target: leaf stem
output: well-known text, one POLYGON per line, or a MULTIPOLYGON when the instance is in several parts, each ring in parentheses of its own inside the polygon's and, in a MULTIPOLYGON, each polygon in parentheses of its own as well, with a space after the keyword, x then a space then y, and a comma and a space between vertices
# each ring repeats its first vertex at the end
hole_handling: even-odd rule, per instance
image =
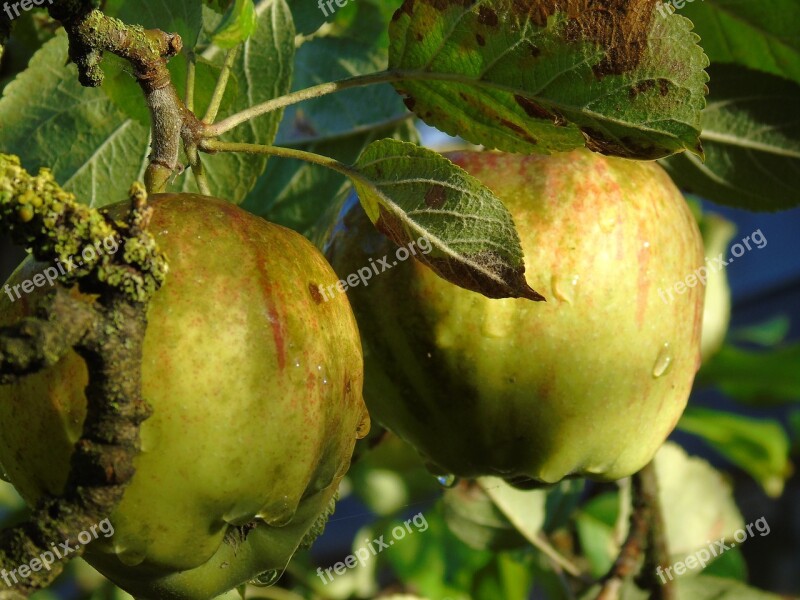
POLYGON ((208 153, 227 152, 238 152, 267 155, 300 160, 331 169, 351 178, 362 180, 363 176, 356 170, 349 166, 334 159, 317 154, 291 148, 235 142, 226 142, 215 140, 205 140, 200 143, 199 149, 208 153))
POLYGON ((196 79, 196 54, 190 49, 187 54, 187 72, 185 96, 185 105, 189 111, 194 112, 195 91, 196 79))
POLYGON ((288 94, 251 107, 233 115, 206 129, 204 135, 209 138, 217 137, 230 130, 248 121, 268 113, 306 100, 320 97, 348 89, 401 80, 409 78, 410 74, 398 71, 384 71, 350 78, 334 82, 326 83, 288 94))
POLYGON ((186 151, 187 157, 189 161, 191 170, 201 194, 208 196, 212 195, 211 190, 200 155, 196 146, 187 146, 186 151))
POLYGON ((210 125, 214 123, 218 114, 230 76, 234 62, 237 56, 239 46, 236 46, 227 53, 224 63, 205 116, 203 122, 210 125))

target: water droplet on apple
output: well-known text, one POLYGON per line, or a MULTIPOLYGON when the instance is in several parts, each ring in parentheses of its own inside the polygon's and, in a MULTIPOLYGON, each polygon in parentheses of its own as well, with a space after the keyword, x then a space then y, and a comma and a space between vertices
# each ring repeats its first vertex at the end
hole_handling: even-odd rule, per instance
POLYGON ((11 483, 11 481, 8 475, 5 471, 0 470, 0 480, 5 481, 3 482, 11 483))
POLYGON ((256 517, 273 527, 283 527, 289 524, 293 519, 296 513, 297 508, 296 504, 293 506, 288 496, 284 496, 283 498, 263 508, 256 517))
POLYGON ((452 474, 437 476, 437 480, 440 485, 446 488, 452 488, 456 486, 458 482, 458 478, 452 474))
POLYGON ((652 373, 654 378, 659 378, 667 372, 672 363, 671 351, 669 342, 665 342, 659 352, 654 365, 652 373))
POLYGON ((114 551, 120 561, 125 565, 131 567, 137 566, 143 563, 146 557, 146 551, 127 547, 122 543, 117 543, 114 547, 114 551))
POLYGON ((249 582, 252 585, 259 587, 269 587, 275 585, 282 575, 282 571, 276 570, 271 570, 273 571, 268 571, 261 574, 254 579, 249 582))
POLYGON ((553 294, 558 300, 571 304, 573 303, 575 296, 575 291, 579 280, 579 276, 563 277, 555 275, 552 278, 551 283, 553 294))

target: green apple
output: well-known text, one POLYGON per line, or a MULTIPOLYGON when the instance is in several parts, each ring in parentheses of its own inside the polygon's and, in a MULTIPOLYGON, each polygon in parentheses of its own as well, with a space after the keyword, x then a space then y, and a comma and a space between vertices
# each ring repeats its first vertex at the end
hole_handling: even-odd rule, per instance
MULTIPOLYGON (((271 569, 282 569, 321 514, 327 510, 341 478, 348 469, 356 439, 365 435, 370 422, 362 399, 363 363, 357 327, 346 296, 323 302, 317 286, 335 283, 335 274, 320 252, 301 235, 267 222, 221 200, 191 195, 158 195, 151 198, 154 213, 150 228, 171 263, 167 282, 149 306, 142 367, 143 395, 155 412, 141 427, 141 453, 135 461, 136 473, 110 520, 115 534, 90 544, 86 557, 99 570, 139 598, 207 599, 271 569), (240 525, 258 525, 229 544, 240 525)), ((55 367, 0 388, 0 463, 25 500, 32 504, 44 493, 59 494, 66 482, 73 445, 80 436, 86 408, 87 368, 78 354, 70 353, 55 367)), ((0 326, 32 314, 45 287, 19 299, 0 297, 0 326)), ((12 289, 46 267, 28 259, 8 281, 12 289)), ((119 219, 127 208, 127 202, 109 210, 119 219)))
MULTIPOLYGON (((400 262, 365 285, 348 291, 360 326, 365 354, 365 400, 373 418, 418 448, 434 472, 469 477, 495 474, 518 486, 555 482, 572 475, 613 481, 643 468, 673 429, 685 407, 700 360, 703 282, 691 277, 704 263, 702 240, 695 221, 678 189, 657 164, 605 157, 584 150, 547 156, 525 156, 467 152, 448 156, 498 195, 513 216, 522 241, 528 283, 547 298, 547 303, 515 299, 493 300, 450 284, 416 261, 400 262)), ((350 201, 329 230, 325 251, 341 279, 384 254, 393 259, 395 248, 376 232, 359 206, 350 201)))

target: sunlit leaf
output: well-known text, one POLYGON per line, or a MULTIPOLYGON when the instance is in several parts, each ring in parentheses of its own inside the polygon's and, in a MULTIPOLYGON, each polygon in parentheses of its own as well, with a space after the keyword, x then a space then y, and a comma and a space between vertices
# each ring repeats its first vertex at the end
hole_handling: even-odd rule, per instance
POLYGON ((788 457, 789 449, 789 441, 786 432, 777 421, 753 418, 722 411, 696 407, 690 407, 684 414, 678 424, 679 429, 699 436, 723 456, 748 473, 759 483, 770 496, 777 497, 782 493, 785 479, 791 474, 788 457))
POLYGON ((673 443, 666 443, 655 456, 655 468, 658 479, 659 493, 663 514, 668 547, 673 558, 679 560, 702 548, 707 548, 710 540, 732 539, 734 534, 744 526, 744 521, 735 503, 730 485, 723 478, 721 474, 700 458, 688 456, 681 447, 673 443))
POLYGON ((551 0, 515 1, 407 0, 396 14, 390 30, 390 67, 402 81, 394 84, 412 110, 430 125, 474 143, 513 152, 526 153, 564 151, 585 145, 604 154, 654 159, 687 149, 699 153, 700 111, 704 105, 707 60, 690 29, 690 21, 676 16, 665 18, 658 16, 651 0, 614 3, 599 11, 587 2, 558 3, 551 0))
POLYGON ((234 47, 250 38, 256 29, 258 21, 253 0, 235 0, 234 4, 229 8, 222 21, 211 37, 213 43, 222 48, 229 49, 234 47))
POLYGON ((476 179, 436 152, 412 144, 390 140, 381 140, 370 145, 355 164, 357 172, 352 178, 360 199, 370 219, 378 229, 399 246, 407 246, 421 238, 427 239, 433 249, 428 254, 416 253, 415 257, 448 281, 493 298, 516 297, 538 300, 544 299, 527 285, 521 245, 511 215, 497 197, 476 179))

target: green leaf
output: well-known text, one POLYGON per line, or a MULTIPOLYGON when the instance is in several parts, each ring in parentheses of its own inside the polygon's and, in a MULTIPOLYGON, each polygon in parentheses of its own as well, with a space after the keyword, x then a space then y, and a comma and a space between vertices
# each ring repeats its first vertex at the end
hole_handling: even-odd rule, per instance
POLYGON ((158 29, 171 33, 177 33, 181 36, 184 48, 193 49, 202 27, 202 4, 196 0, 140 0, 133 2, 126 0, 107 0, 104 11, 107 15, 115 17, 128 24, 135 24, 152 29, 158 29))
POLYGON ((308 35, 318 30, 326 21, 324 14, 315 1, 311 0, 287 0, 289 6, 293 15, 294 21, 298 34, 308 35))
POLYGON ((735 533, 744 526, 744 521, 735 503, 730 485, 723 478, 721 474, 705 461, 697 457, 691 457, 677 444, 666 442, 655 456, 655 467, 658 479, 660 503, 662 507, 668 548, 673 560, 682 560, 694 552, 708 547, 709 540, 732 539, 735 533))
MULTIPOLYGON (((474 143, 513 152, 526 153, 564 151, 585 146, 602 153, 635 158, 654 159, 687 149, 701 153, 698 140, 707 76, 703 70, 708 63, 687 20, 678 16, 660 18, 651 0, 633 0, 601 10, 570 8, 570 13, 555 10, 552 0, 516 1, 405 0, 390 28, 390 68, 404 78, 394 86, 406 97, 407 106, 429 124, 474 143)), ((569 7, 588 5, 570 2, 569 7)))
POLYGON ((705 385, 712 385, 719 388, 728 396, 742 402, 758 406, 789 403, 800 401, 800 378, 796 367, 800 362, 800 342, 790 345, 777 347, 768 351, 750 351, 726 345, 707 363, 703 365, 698 375, 698 382, 705 385))
POLYGON ((678 424, 679 429, 699 436, 723 456, 752 476, 763 488, 768 495, 776 497, 781 495, 786 478, 790 475, 789 452, 789 440, 785 430, 777 421, 760 419, 704 408, 690 407, 684 414, 678 424))
MULTIPOLYGON (((690 577, 685 575, 675 578, 679 600, 781 600, 780 596, 765 592, 730 579, 724 579, 705 575, 697 577, 690 577)), ((647 600, 653 596, 637 587, 631 580, 625 582, 619 592, 619 598, 626 600, 647 600)), ((581 600, 589 600, 597 597, 599 590, 599 586, 594 586, 581 596, 581 600)))
POLYGON ((565 499, 576 493, 578 489, 574 483, 565 481, 545 489, 523 490, 515 488, 502 479, 494 477, 482 477, 476 480, 509 521, 551 564, 567 570, 577 572, 576 568, 570 564, 551 546, 542 530, 551 522, 565 499))
POLYGON ((5 88, 0 104, 0 147, 20 155, 26 169, 35 171, 44 166, 51 168, 57 180, 69 191, 74 192, 80 202, 97 207, 124 200, 132 182, 142 179, 147 164, 148 146, 148 129, 126 115, 116 107, 102 90, 84 88, 79 84, 75 67, 65 65, 68 49, 66 35, 59 34, 34 55, 29 67, 5 88))
MULTIPOLYGON (((377 139, 388 137, 415 143, 418 138, 408 113, 391 86, 387 85, 352 90, 287 108, 277 138, 277 143, 330 157, 346 164, 354 162, 367 146, 377 139)), ((311 228, 338 196, 351 186, 348 179, 339 173, 300 161, 280 160, 271 161, 242 206, 249 211, 304 233, 311 234, 311 228)), ((299 90, 333 79, 340 79, 381 69, 385 66, 386 56, 370 47, 352 40, 335 38, 318 38, 305 43, 298 50, 295 65, 296 74, 293 89, 299 90)))
POLYGON ((580 509, 575 518, 576 529, 583 554, 589 562, 591 575, 598 578, 606 574, 614 563, 619 552, 619 545, 615 537, 615 524, 619 507, 619 493, 606 493, 593 499, 580 509))
MULTIPOLYGON (((339 205, 341 196, 351 188, 351 183, 343 174, 305 162, 278 159, 269 161, 266 170, 242 205, 248 211, 312 237, 314 225, 325 222, 324 216, 331 207, 339 205)), ((296 148, 330 157, 347 164, 354 162, 369 144, 378 139, 389 137, 403 141, 416 142, 418 138, 416 131, 409 119, 344 136, 321 137, 316 140, 292 145, 296 148)))
POLYGON ((544 299, 528 286, 524 276, 525 270, 521 245, 511 215, 496 196, 476 179, 438 153, 412 144, 390 140, 381 140, 371 144, 355 164, 357 171, 352 177, 361 202, 370 219, 377 228, 399 246, 407 246, 425 237, 432 250, 427 253, 415 253, 415 257, 448 281, 491 298, 516 297, 538 300, 544 299))
POLYGON ((751 2, 739 0, 705 0, 687 4, 681 13, 692 20, 701 39, 703 48, 713 63, 734 63, 792 79, 800 84, 800 37, 796 26, 800 21, 800 5, 794 0, 771 0, 768 5, 762 2, 751 2))
MULTIPOLYGON (((237 55, 232 71, 238 83, 237 95, 230 107, 230 112, 238 112, 254 105, 287 94, 291 88, 292 68, 295 50, 294 41, 295 34, 291 14, 285 0, 262 0, 256 7, 258 27, 254 35, 243 44, 237 55)), ((268 164, 265 156, 238 153, 222 153, 212 156, 202 156, 212 192, 215 196, 237 203, 241 203, 255 185, 268 164)), ((270 145, 275 140, 283 112, 279 110, 260 117, 242 125, 221 137, 226 141, 263 144, 270 145)), ((218 66, 224 62, 225 51, 213 45, 202 54, 203 58, 218 66)), ((196 192, 197 188, 193 176, 188 172, 176 180, 175 190, 196 192)))
POLYGON ((498 508, 493 500, 481 487, 472 482, 463 482, 454 488, 445 491, 443 502, 445 519, 451 531, 466 544, 475 549, 495 551, 523 547, 527 545, 526 541, 498 508))
POLYGON ((441 504, 437 504, 436 509, 425 511, 425 516, 430 528, 425 532, 412 535, 393 545, 390 551, 382 553, 379 557, 388 561, 402 582, 407 586, 413 587, 423 597, 440 600, 448 597, 454 600, 471 600, 470 590, 476 573, 490 564, 495 555, 490 552, 473 550, 452 535, 447 527, 442 514, 441 504))
POLYGON ((800 191, 795 183, 800 173, 800 86, 788 80, 730 65, 716 65, 709 70, 711 77, 709 102, 702 115, 703 128, 701 138, 706 155, 705 162, 688 154, 673 157, 661 162, 679 186, 717 203, 754 210, 773 211, 800 205, 800 191))
POLYGON ((211 37, 213 43, 221 48, 230 49, 246 41, 255 32, 257 25, 257 18, 253 0, 235 0, 234 4, 229 8, 223 20, 211 37))
POLYGON ((773 347, 783 342, 790 331, 791 323, 790 319, 785 315, 779 315, 761 323, 750 326, 738 328, 731 332, 731 339, 736 341, 753 343, 765 347, 773 347))
POLYGON ((740 547, 730 549, 722 554, 704 569, 704 575, 736 580, 742 582, 746 582, 748 573, 747 565, 740 547))
POLYGON ((531 588, 534 581, 534 577, 529 564, 530 560, 523 562, 516 560, 507 554, 499 554, 491 563, 476 573, 471 592, 471 597, 477 599, 520 599, 529 597, 531 588))

